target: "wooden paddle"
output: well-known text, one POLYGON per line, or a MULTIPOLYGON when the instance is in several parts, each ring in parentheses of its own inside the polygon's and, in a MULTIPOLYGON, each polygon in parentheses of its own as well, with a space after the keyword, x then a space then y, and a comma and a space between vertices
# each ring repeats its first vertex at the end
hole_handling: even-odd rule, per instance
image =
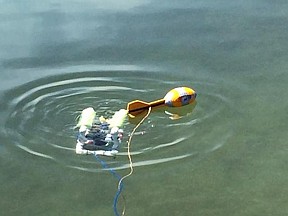
POLYGON ((165 105, 165 99, 158 99, 160 100, 153 101, 149 103, 150 102, 146 102, 139 100, 135 100, 127 104, 127 110, 130 117, 135 117, 136 115, 141 113, 146 110, 150 107, 152 108, 160 106, 165 105))

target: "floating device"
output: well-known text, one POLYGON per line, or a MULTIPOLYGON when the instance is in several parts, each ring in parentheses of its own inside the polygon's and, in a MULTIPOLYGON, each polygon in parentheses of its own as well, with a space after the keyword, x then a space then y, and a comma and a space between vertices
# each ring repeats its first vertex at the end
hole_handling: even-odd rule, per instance
POLYGON ((76 150, 75 148, 77 154, 89 154, 111 156, 115 156, 118 152, 118 148, 121 143, 123 136, 123 130, 120 128, 124 122, 127 116, 127 112, 124 108, 116 112, 111 119, 106 119, 102 117, 96 118, 96 113, 92 107, 88 107, 82 111, 78 124, 75 126, 80 129, 77 136, 76 145, 76 150))
POLYGON ((166 94, 164 98, 160 99, 150 102, 146 102, 139 100, 135 100, 127 104, 127 109, 129 116, 133 118, 137 115, 141 113, 146 110, 147 111, 149 107, 153 108, 156 107, 163 106, 165 105, 171 107, 180 107, 191 103, 194 102, 197 95, 195 91, 193 89, 186 87, 178 87, 171 90, 166 94))
POLYGON ((96 115, 96 113, 92 107, 87 107, 89 108, 85 108, 81 113, 81 114, 78 124, 77 123, 76 127, 92 127, 93 122, 96 115))

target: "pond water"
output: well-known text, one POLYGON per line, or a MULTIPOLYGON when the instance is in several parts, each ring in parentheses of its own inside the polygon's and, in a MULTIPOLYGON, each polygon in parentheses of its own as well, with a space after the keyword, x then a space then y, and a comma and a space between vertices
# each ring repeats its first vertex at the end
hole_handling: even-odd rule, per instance
MULTIPOLYGON (((224 0, 204 1, 192 0, 172 1, 168 0, 108 1, 55 1, 51 0, 37 1, 7 1, 3 0, 0 9, 0 102, 0 191, 2 195, 0 206, 3 215, 67 215, 71 216, 86 215, 117 215, 114 208, 118 181, 93 155, 75 155, 76 120, 82 109, 92 106, 100 116, 111 117, 115 111, 126 107, 127 103, 136 99, 151 101, 161 98, 170 90, 179 86, 189 86, 197 91, 197 102, 184 108, 163 108, 153 111, 137 130, 131 142, 131 151, 134 170, 133 174, 124 180, 124 188, 117 202, 119 215, 125 208, 125 215, 197 215, 214 216, 287 215, 288 171, 287 114, 288 102, 286 94, 288 78, 287 72, 288 42, 288 4, 284 1, 243 0, 235 2, 224 0), (181 118, 172 118, 176 114, 181 118)), ((129 173, 129 161, 127 155, 127 143, 129 136, 136 123, 128 119, 124 124, 124 138, 118 157, 99 157, 121 177, 129 173)))

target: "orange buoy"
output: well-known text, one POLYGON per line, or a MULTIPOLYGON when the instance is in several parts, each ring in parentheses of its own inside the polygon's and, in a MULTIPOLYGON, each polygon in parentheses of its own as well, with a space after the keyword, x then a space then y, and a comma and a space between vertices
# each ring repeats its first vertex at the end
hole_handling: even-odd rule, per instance
POLYGON ((197 95, 195 91, 193 89, 186 87, 178 87, 171 90, 165 95, 164 100, 165 98, 165 103, 167 106, 174 107, 180 107, 191 103, 194 102, 197 95))

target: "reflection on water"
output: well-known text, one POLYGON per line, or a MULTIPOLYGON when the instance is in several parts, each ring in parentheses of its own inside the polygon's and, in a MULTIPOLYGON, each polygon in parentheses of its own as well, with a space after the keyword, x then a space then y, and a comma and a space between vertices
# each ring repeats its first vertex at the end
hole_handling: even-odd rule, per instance
MULTIPOLYGON (((25 1, 2 1, 0 9, 0 165, 1 169, 0 192, 6 196, 0 202, 1 213, 8 215, 112 215, 113 197, 117 188, 116 182, 94 157, 75 155, 75 121, 82 109, 92 105, 98 114, 109 117, 118 109, 125 108, 128 102, 137 99, 151 101, 163 97, 169 90, 178 86, 189 86, 197 91, 197 103, 180 109, 166 108, 155 110, 141 126, 132 140, 131 150, 135 171, 131 177, 125 180, 126 215, 281 215, 287 215, 287 172, 285 168, 287 159, 287 120, 285 95, 287 87, 287 3, 280 1, 241 0, 236 2, 226 0, 206 1, 189 0, 178 1, 160 0, 118 1, 114 0, 102 1, 62 1, 46 0, 31 2, 25 1)), ((117 158, 102 158, 122 176, 128 173, 127 147, 124 141, 117 158)), ((136 122, 127 121, 124 126, 126 142, 136 122)))

